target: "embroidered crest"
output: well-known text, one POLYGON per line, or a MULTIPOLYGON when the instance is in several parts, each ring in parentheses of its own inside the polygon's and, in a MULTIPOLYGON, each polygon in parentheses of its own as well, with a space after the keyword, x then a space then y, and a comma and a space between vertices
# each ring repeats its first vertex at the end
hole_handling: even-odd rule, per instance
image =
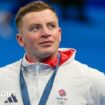
POLYGON ((66 96, 66 91, 63 89, 62 89, 58 91, 60 96, 62 96, 60 97, 66 96))
POLYGON ((60 89, 58 92, 58 97, 56 97, 57 101, 58 104, 61 105, 66 105, 67 100, 67 96, 66 98, 67 94, 66 91, 64 89, 60 89))

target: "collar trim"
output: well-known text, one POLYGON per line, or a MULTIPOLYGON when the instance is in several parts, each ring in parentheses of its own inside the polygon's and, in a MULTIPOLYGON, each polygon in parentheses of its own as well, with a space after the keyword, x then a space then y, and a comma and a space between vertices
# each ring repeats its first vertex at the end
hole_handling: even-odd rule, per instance
MULTIPOLYGON (((64 49, 64 51, 62 50, 63 51, 59 50, 59 52, 61 56, 60 61, 60 65, 61 65, 66 61, 71 58, 72 58, 75 52, 75 50, 73 49, 69 49, 65 51, 64 49)), ((46 64, 52 67, 55 67, 58 63, 58 58, 56 56, 55 58, 48 60, 47 60, 43 62, 42 63, 46 64)), ((34 63, 29 62, 26 57, 25 55, 25 60, 28 64, 29 65, 34 63)))

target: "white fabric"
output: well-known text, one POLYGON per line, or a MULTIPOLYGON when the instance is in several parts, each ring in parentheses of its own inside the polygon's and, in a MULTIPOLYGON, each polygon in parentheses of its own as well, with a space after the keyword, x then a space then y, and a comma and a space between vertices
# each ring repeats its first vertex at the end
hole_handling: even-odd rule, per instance
MULTIPOLYGON (((89 67, 88 66, 81 63, 74 59, 74 55, 62 65, 59 68, 56 76, 55 79, 51 93, 47 102, 47 105, 105 105, 105 75, 97 70, 89 67)), ((20 60, 16 62, 8 65, 4 67, 0 68, 0 105, 23 105, 20 89, 19 79, 19 75, 21 62, 22 60, 20 60), (18 102, 10 103, 4 103, 7 99, 8 101, 8 97, 11 97, 11 94, 15 94, 13 95, 17 97, 18 102)), ((32 64, 28 63, 24 56, 22 64, 22 65, 26 67, 26 70, 23 70, 24 78, 25 78, 28 89, 31 102, 31 105, 38 105, 40 98, 47 82, 51 76, 53 72, 53 70, 49 65, 41 63, 36 62, 38 63, 32 64)), ((66 50, 68 49, 64 49, 62 50, 66 50)))

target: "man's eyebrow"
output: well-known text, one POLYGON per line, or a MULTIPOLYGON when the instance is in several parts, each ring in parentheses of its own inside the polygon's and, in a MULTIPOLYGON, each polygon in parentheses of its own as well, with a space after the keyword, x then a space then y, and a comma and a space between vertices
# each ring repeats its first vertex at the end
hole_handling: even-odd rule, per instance
MULTIPOLYGON (((29 27, 38 26, 36 25, 41 25, 41 23, 33 23, 29 25, 29 27)), ((54 21, 50 21, 45 24, 52 24, 50 23, 56 24, 58 22, 54 21)))
POLYGON ((33 23, 28 26, 30 27, 37 26, 38 25, 42 25, 38 23, 33 23))
POLYGON ((50 21, 47 23, 56 23, 56 21, 50 21))
POLYGON ((56 26, 57 22, 53 21, 46 23, 49 24, 55 24, 56 26))

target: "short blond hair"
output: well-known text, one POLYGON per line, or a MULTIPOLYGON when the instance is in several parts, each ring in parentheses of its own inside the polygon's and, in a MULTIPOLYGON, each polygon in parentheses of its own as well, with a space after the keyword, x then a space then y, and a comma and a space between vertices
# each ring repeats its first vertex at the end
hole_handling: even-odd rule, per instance
POLYGON ((28 4, 22 7, 21 7, 17 13, 15 20, 16 20, 16 26, 19 28, 21 26, 22 22, 22 18, 27 14, 31 12, 35 12, 42 11, 46 9, 48 9, 55 13, 56 17, 57 15, 54 9, 55 8, 53 8, 45 2, 43 1, 38 0, 40 1, 35 1, 28 4))

